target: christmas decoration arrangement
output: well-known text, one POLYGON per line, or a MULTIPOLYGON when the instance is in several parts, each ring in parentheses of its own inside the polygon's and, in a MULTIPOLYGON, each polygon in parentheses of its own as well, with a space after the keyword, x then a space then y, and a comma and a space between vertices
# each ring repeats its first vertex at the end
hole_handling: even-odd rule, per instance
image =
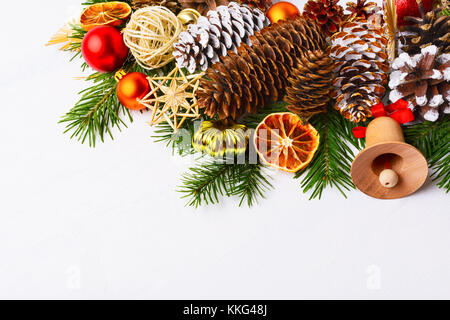
POLYGON ((408 196, 419 189, 428 177, 447 193, 450 189, 450 12, 447 1, 418 0, 350 1, 343 7, 335 0, 308 0, 302 9, 287 1, 276 2, 260 0, 133 0, 121 1, 87 0, 78 19, 69 22, 52 37, 48 44, 70 53, 74 61, 80 60, 88 87, 80 93, 80 99, 60 120, 69 136, 93 147, 126 127, 136 114, 142 114, 154 128, 154 139, 181 156, 192 156, 197 163, 183 175, 179 191, 191 207, 217 203, 226 197, 237 197, 240 204, 253 205, 273 188, 270 171, 280 170, 299 180, 299 189, 311 199, 322 198, 325 189, 334 187, 345 197, 347 192, 355 188, 374 198, 393 199, 408 196))

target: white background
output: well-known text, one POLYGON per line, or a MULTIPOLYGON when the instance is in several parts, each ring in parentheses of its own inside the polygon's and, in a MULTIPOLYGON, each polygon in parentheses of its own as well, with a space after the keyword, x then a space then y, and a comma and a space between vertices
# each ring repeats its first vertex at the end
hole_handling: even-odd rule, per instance
POLYGON ((79 62, 68 63, 69 55, 43 46, 53 33, 80 9, 77 0, 32 1, 26 0, 18 4, 12 0, 3 4, 1 64, 0 86, 2 101, 0 133, 1 148, 0 165, 0 298, 103 298, 198 299, 220 298, 249 299, 351 298, 450 298, 450 215, 447 195, 429 182, 417 193, 405 199, 389 201, 374 200, 354 190, 346 200, 335 190, 327 191, 321 201, 310 201, 300 192, 299 183, 288 174, 273 172, 276 190, 268 193, 268 199, 251 209, 239 208, 232 198, 217 205, 196 210, 185 207, 176 190, 181 174, 190 163, 172 155, 164 146, 151 141, 152 129, 146 124, 147 116, 137 116, 128 129, 94 149, 69 139, 57 121, 77 100, 77 92, 87 84, 73 78, 80 75, 79 62))

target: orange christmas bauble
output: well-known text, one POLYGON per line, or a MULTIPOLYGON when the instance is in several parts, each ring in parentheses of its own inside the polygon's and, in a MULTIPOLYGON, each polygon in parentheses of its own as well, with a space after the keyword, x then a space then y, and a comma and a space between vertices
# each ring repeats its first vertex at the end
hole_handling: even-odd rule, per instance
POLYGON ((299 10, 294 4, 287 2, 282 1, 277 3, 270 7, 266 14, 266 15, 272 23, 276 23, 280 20, 285 20, 289 18, 295 18, 295 17, 300 15, 300 11, 299 10))
POLYGON ((142 73, 136 72, 131 73, 127 74, 122 78, 119 81, 117 88, 117 96, 120 102, 127 108, 133 110, 140 110, 145 109, 145 106, 140 103, 139 104, 139 100, 144 98, 150 91, 150 87, 146 75, 142 73))

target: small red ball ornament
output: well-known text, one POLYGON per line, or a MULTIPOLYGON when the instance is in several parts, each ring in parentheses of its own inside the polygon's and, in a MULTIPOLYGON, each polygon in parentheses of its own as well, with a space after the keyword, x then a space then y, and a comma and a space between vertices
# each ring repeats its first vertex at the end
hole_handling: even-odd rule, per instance
POLYGON ((129 51, 123 40, 121 33, 113 27, 107 26, 101 26, 93 29, 86 34, 82 43, 82 54, 87 64, 95 70, 104 73, 116 71, 122 66, 126 59, 129 51))
POLYGON ((289 2, 282 1, 277 3, 270 7, 266 14, 266 15, 272 23, 276 23, 280 20, 285 20, 289 18, 295 18, 295 17, 300 15, 300 12, 298 8, 293 4, 289 2))
POLYGON ((147 77, 145 74, 137 72, 133 72, 128 74, 127 74, 120 79, 117 88, 117 96, 120 102, 127 108, 131 110, 141 110, 147 108, 138 101, 142 99, 150 92, 150 86, 148 82, 147 77))
MULTIPOLYGON (((417 17, 421 17, 418 5, 416 0, 394 0, 397 8, 397 22, 398 26, 403 26, 411 24, 403 19, 408 16, 417 17)), ((421 0, 425 10, 425 12, 431 11, 433 8, 433 0, 421 0)))

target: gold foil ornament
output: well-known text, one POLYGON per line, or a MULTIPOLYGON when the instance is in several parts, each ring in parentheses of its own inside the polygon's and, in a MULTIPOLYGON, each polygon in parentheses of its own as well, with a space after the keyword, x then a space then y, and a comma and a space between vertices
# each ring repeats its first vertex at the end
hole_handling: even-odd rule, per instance
POLYGON ((222 157, 226 156, 231 157, 245 153, 247 148, 249 137, 247 133, 247 127, 244 125, 235 123, 231 120, 213 120, 209 121, 203 121, 194 135, 192 145, 197 152, 204 152, 213 157, 222 157))
POLYGON ((188 8, 181 11, 177 16, 177 17, 185 28, 187 27, 187 25, 196 23, 198 19, 201 15, 199 12, 194 9, 192 9, 188 8))

